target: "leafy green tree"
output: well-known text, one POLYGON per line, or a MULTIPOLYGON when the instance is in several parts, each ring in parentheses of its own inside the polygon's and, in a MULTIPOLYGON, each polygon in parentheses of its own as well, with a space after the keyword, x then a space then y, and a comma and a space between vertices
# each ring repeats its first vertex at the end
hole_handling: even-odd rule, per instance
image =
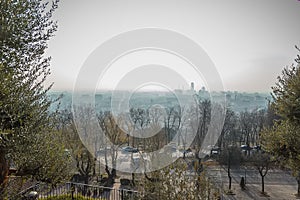
POLYGON ((285 119, 288 119, 294 122, 299 124, 300 122, 300 103, 299 99, 300 95, 300 62, 299 58, 295 60, 297 64, 297 66, 293 65, 290 67, 283 68, 282 75, 278 77, 278 80, 276 84, 272 89, 273 91, 272 96, 274 100, 274 102, 272 103, 275 113, 285 119))
MULTIPOLYGON (((262 133, 262 139, 266 150, 270 152, 278 158, 278 161, 292 169, 294 175, 297 179, 298 185, 298 197, 300 194, 300 132, 300 62, 300 58, 298 54, 295 60, 297 64, 283 69, 282 75, 278 77, 278 81, 274 87, 272 87, 273 93, 272 93, 274 101, 272 102, 271 106, 277 116, 278 115, 280 117, 271 128, 265 129, 262 133)), ((295 47, 299 50, 300 52, 299 48, 295 47)))
POLYGON ((0 87, 0 156, 1 163, 0 168, 0 199, 3 199, 8 167, 11 160, 16 164, 17 170, 20 175, 25 176, 29 175, 38 180, 50 182, 54 184, 64 178, 68 170, 67 165, 64 161, 69 162, 64 153, 64 145, 57 139, 61 133, 54 130, 55 119, 55 115, 50 114, 48 109, 52 102, 46 94, 52 86, 46 87, 44 85, 46 78, 50 73, 50 58, 44 56, 48 41, 53 35, 57 28, 57 24, 51 19, 59 1, 54 2, 50 5, 41 0, 22 1, 16 0, 0 0, 0 74, 1 78, 0 87))
POLYGON ((63 132, 59 131, 49 130, 49 132, 46 132, 48 130, 44 130, 45 132, 34 134, 34 136, 27 136, 31 138, 31 141, 27 143, 30 147, 24 147, 25 144, 20 140, 18 141, 19 145, 13 148, 16 153, 11 153, 10 156, 14 163, 18 167, 17 175, 25 177, 28 176, 33 176, 35 180, 41 181, 52 185, 56 185, 62 181, 67 180, 71 177, 73 169, 73 161, 65 144, 61 140, 63 132))

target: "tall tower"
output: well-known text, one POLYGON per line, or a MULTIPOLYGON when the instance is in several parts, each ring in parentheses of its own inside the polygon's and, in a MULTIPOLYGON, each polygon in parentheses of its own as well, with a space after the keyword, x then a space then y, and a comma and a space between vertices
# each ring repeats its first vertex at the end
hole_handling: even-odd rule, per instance
POLYGON ((190 87, 191 91, 194 91, 194 82, 191 82, 191 89, 190 87))

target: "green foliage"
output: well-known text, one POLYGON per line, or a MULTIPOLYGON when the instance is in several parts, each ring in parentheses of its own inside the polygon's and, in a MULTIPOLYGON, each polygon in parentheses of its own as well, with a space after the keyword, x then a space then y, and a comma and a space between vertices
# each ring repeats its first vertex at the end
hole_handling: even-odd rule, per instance
POLYGON ((35 135, 32 142, 30 143, 30 147, 26 148, 21 145, 14 148, 17 149, 17 153, 12 154, 12 159, 18 168, 18 175, 26 176, 30 175, 34 177, 34 179, 48 183, 54 185, 63 181, 69 180, 72 174, 73 168, 73 161, 72 157, 68 153, 65 144, 61 141, 62 135, 62 131, 52 131, 50 132, 44 132, 36 134, 35 135))
POLYGON ((300 127, 299 125, 288 120, 282 120, 281 122, 276 122, 272 128, 264 130, 262 133, 262 140, 266 150, 270 152, 276 157, 278 162, 283 165, 287 166, 293 169, 294 173, 299 173, 300 169, 300 127))
POLYGON ((3 139, 1 144, 9 148, 21 144, 14 144, 14 142, 23 141, 23 145, 30 142, 28 135, 37 133, 49 127, 51 120, 49 116, 48 109, 51 103, 46 94, 50 87, 44 89, 43 84, 47 75, 50 73, 49 68, 49 58, 43 58, 43 53, 47 47, 46 43, 56 29, 56 24, 50 21, 54 7, 47 12, 45 5, 38 1, 28 1, 5 0, 0 1, 1 15, 1 31, 0 44, 1 48, 0 59, 1 82, 0 87, 1 92, 0 99, 0 124, 1 132, 7 132, 7 130, 12 134, 4 139, 9 139, 9 142, 3 139))
MULTIPOLYGON (((273 89, 273 95, 274 101, 271 105, 275 113, 282 118, 276 122, 273 127, 265 129, 262 133, 262 142, 266 150, 274 155, 281 164, 290 168, 293 170, 295 176, 299 178, 300 176, 300 107, 300 61, 299 54, 295 60, 297 62, 297 66, 291 65, 293 66, 285 68, 282 72, 282 76, 278 77, 278 81, 273 89)), ((296 47, 299 52, 300 50, 296 47)), ((300 190, 297 191, 300 193, 300 190)))
POLYGON ((285 119, 288 119, 297 123, 300 123, 300 62, 297 58, 295 61, 297 62, 297 66, 292 65, 291 67, 287 67, 283 69, 282 74, 282 75, 278 77, 278 82, 277 80, 276 86, 272 87, 273 93, 272 95, 274 99, 273 105, 272 103, 273 108, 278 115, 285 119))
POLYGON ((57 28, 56 22, 52 22, 51 18, 57 6, 58 1, 53 2, 51 6, 41 0, 24 1, 12 0, 1 0, 0 3, 0 49, 0 117, 0 150, 5 153, 1 155, 5 162, 13 161, 17 168, 17 174, 23 176, 28 176, 41 181, 51 182, 53 185, 68 178, 71 159, 65 155, 65 146, 59 139, 61 132, 55 130, 55 114, 50 114, 48 109, 53 101, 48 98, 47 93, 52 86, 45 87, 44 83, 47 77, 50 73, 50 58, 44 56, 47 46, 47 42, 53 35, 57 28))

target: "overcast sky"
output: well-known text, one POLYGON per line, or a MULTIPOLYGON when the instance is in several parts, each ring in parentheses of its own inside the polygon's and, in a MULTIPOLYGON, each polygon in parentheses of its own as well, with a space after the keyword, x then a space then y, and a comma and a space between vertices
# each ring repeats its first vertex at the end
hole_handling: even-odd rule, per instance
MULTIPOLYGON (((207 54, 214 64, 221 77, 225 90, 255 92, 268 92, 275 82, 283 67, 292 64, 297 52, 293 45, 300 45, 300 1, 296 0, 183 0, 134 0, 130 1, 122 0, 115 1, 111 0, 62 0, 55 14, 55 18, 58 22, 59 28, 55 37, 51 39, 47 54, 52 56, 51 68, 52 73, 47 82, 55 82, 53 90, 72 90, 79 72, 91 53, 104 42, 114 36, 124 32, 147 27, 153 27, 175 31, 195 41, 207 54)), ((166 53, 147 51, 126 56, 113 65, 108 73, 103 79, 102 88, 111 88, 126 75, 126 71, 120 72, 121 66, 128 66, 127 71, 130 71, 130 65, 144 65, 151 64, 176 65, 175 71, 182 74, 186 73, 191 75, 185 76, 187 82, 194 81, 197 90, 206 82, 199 79, 177 58, 168 58, 166 53), (156 60, 152 63, 151 59, 156 60)), ((171 87, 186 87, 178 84, 171 87)))

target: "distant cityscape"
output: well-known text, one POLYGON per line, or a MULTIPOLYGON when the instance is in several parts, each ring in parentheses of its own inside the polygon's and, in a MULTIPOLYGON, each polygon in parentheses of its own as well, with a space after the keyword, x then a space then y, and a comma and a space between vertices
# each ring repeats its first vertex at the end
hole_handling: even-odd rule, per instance
MULTIPOLYGON (((199 95, 200 98, 206 99, 210 99, 214 102, 218 102, 226 99, 226 105, 234 111, 239 112, 247 110, 248 111, 263 109, 267 108, 269 102, 272 98, 270 93, 259 93, 257 92, 253 93, 233 91, 211 92, 204 87, 197 91, 195 90, 195 86, 193 82, 192 82, 189 90, 176 89, 172 92, 158 91, 141 91, 130 94, 129 91, 99 91, 95 93, 95 107, 97 111, 107 111, 111 110, 112 98, 114 102, 122 101, 125 97, 129 97, 129 103, 130 107, 148 108, 149 107, 156 104, 160 105, 164 107, 169 107, 179 105, 178 99, 182 99, 187 101, 190 100, 192 95, 199 95)), ((72 99, 73 93, 69 91, 65 91, 61 92, 57 91, 53 91, 48 93, 51 99, 55 99, 61 96, 59 101, 60 105, 59 109, 70 109, 72 104, 72 99)), ((80 97, 82 101, 91 97, 92 93, 81 93, 80 97)), ((51 110, 56 109, 57 103, 52 105, 51 110)))

